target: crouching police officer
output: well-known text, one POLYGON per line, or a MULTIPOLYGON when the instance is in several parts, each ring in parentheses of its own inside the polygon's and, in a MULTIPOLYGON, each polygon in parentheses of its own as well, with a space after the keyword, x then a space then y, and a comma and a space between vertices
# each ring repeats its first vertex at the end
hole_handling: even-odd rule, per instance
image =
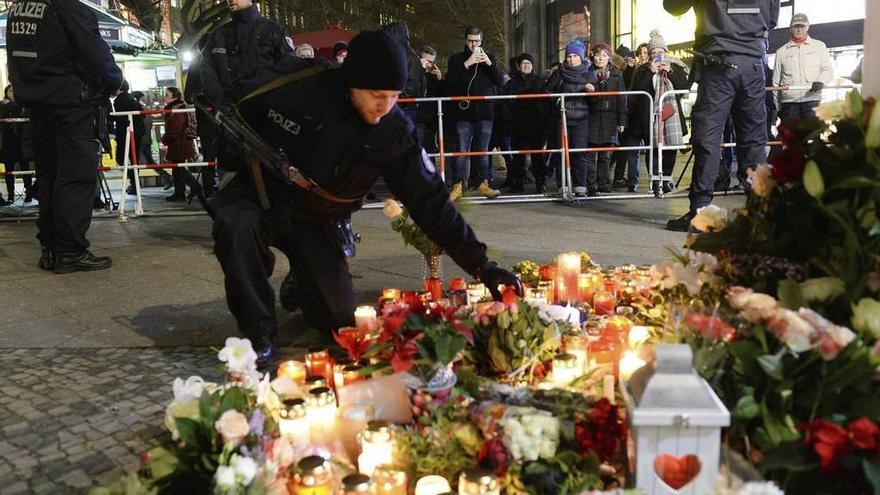
POLYGON ((694 48, 697 65, 694 70, 699 84, 697 98, 692 114, 692 139, 695 162, 689 196, 690 206, 688 213, 667 223, 667 229, 675 231, 687 231, 697 210, 712 203, 715 180, 718 175, 722 136, 728 115, 732 116, 737 142, 737 159, 740 167, 750 168, 766 161, 766 148, 767 141, 765 95, 766 84, 763 59, 765 51, 764 40, 776 24, 779 13, 779 0, 664 0, 664 8, 673 15, 681 15, 693 7, 697 17, 694 48))
POLYGON ((16 0, 11 6, 7 23, 7 51, 9 72, 17 101, 30 109, 35 143, 35 158, 39 191, 38 238, 42 248, 39 267, 59 273, 105 269, 111 266, 110 257, 96 257, 89 252, 86 234, 90 224, 95 193, 100 150, 99 137, 106 135, 106 106, 100 107, 109 93, 120 88, 123 80, 121 70, 115 64, 109 48, 99 35, 97 20, 92 10, 77 0, 16 0))
POLYGON ((263 367, 270 361, 276 329, 274 290, 269 281, 275 259, 268 246, 275 246, 291 259, 299 286, 299 302, 308 326, 328 331, 352 324, 355 303, 352 280, 346 259, 347 243, 352 240, 344 226, 381 175, 393 193, 406 205, 415 221, 466 271, 484 282, 496 295, 499 284, 512 285, 521 293, 522 288, 515 276, 487 260, 485 244, 481 243, 450 201, 446 187, 418 141, 414 125, 395 104, 407 80, 407 60, 402 46, 383 32, 366 31, 352 39, 345 63, 340 69, 308 69, 308 75, 238 103, 240 114, 257 133, 272 145, 283 149, 292 167, 294 186, 265 174, 265 193, 271 206, 262 210, 258 180, 241 172, 212 199, 216 214, 213 230, 215 252, 224 271, 228 305, 243 333, 251 338, 263 367))

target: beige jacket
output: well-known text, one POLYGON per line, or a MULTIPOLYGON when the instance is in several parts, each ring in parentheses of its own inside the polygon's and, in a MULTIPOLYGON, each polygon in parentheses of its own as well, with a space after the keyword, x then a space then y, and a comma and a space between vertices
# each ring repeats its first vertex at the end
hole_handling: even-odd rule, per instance
MULTIPOLYGON (((834 81, 834 73, 832 63, 826 46, 823 42, 808 37, 804 44, 798 45, 790 40, 776 51, 775 63, 773 75, 773 86, 810 86, 814 82, 821 82, 827 85, 834 81)), ((815 92, 799 90, 781 91, 781 104, 821 100, 821 92, 815 92)), ((776 97, 779 104, 780 98, 778 91, 776 97)))

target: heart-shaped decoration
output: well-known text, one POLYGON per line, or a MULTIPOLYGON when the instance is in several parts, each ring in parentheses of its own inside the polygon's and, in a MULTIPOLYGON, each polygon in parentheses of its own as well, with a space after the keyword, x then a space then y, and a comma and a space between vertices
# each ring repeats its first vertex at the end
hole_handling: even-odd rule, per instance
POLYGON ((685 486, 696 478, 700 471, 701 465, 699 458, 692 454, 677 457, 667 454, 661 454, 655 458, 654 465, 655 472, 659 478, 671 488, 678 490, 685 486))

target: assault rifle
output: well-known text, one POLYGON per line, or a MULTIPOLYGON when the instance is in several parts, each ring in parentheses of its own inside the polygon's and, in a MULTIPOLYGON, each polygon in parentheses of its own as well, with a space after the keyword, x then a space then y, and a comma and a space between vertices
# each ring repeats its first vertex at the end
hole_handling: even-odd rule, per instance
POLYGON ((288 170, 290 166, 284 154, 273 149, 248 125, 231 111, 222 111, 210 104, 202 97, 196 97, 193 102, 195 106, 211 119, 212 123, 221 131, 223 136, 231 140, 243 153, 247 160, 257 191, 261 207, 266 211, 270 206, 263 174, 264 170, 286 183, 291 182, 288 170))

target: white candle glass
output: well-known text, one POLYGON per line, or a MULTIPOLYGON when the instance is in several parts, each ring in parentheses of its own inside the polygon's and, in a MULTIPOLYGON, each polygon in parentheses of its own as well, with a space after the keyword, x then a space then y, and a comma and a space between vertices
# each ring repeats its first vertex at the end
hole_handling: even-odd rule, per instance
POLYGON ((444 477, 437 475, 428 475, 418 479, 415 489, 414 495, 438 495, 451 492, 451 488, 449 482, 444 477))
POLYGON ((310 435, 310 427, 305 401, 299 398, 283 400, 280 411, 279 430, 281 435, 287 438, 295 448, 304 448, 308 446, 311 440, 310 435))
POLYGON ((378 329, 378 324, 377 313, 374 307, 370 306, 358 306, 356 309, 354 314, 356 327, 361 331, 372 332, 378 329))

